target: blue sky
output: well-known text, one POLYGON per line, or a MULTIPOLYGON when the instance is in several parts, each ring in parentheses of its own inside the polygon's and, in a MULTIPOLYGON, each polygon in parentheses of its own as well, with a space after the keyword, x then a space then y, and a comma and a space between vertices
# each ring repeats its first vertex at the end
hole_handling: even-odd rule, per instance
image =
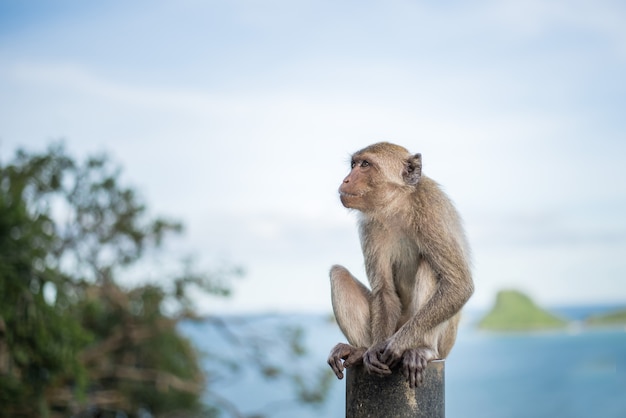
POLYGON ((51 140, 62 138, 76 156, 107 150, 124 167, 126 180, 140 190, 154 212, 179 218, 188 226, 185 238, 171 243, 172 257, 192 251, 199 265, 209 267, 225 260, 245 266, 248 275, 234 284, 235 296, 227 301, 201 300, 206 311, 331 310, 327 272, 331 264, 342 263, 365 280, 354 215, 341 207, 335 191, 348 169, 349 153, 370 143, 388 139, 423 155, 425 173, 442 184, 462 212, 472 247, 477 292, 469 304, 478 308, 490 305, 498 288, 520 288, 544 304, 626 302, 626 99, 626 5, 617 1, 480 1, 476 2, 376 1, 187 1, 136 2, 8 1, 0 3, 0 158, 6 161, 17 147, 40 150, 51 140))

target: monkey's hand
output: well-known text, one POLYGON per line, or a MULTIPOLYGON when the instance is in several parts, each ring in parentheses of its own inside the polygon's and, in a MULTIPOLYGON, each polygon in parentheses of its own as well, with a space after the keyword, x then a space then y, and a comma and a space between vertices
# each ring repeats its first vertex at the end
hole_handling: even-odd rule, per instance
POLYGON ((382 360, 382 356, 389 342, 389 340, 377 344, 371 347, 367 350, 363 356, 363 362, 366 369, 368 373, 380 375, 386 375, 391 374, 391 368, 386 362, 382 360))
POLYGON ((415 348, 406 350, 402 356, 402 372, 408 383, 411 388, 414 388, 423 382, 424 370, 426 369, 428 362, 435 358, 435 353, 429 348, 421 347, 423 348, 415 348))
POLYGON ((338 343, 331 351, 328 359, 328 363, 338 379, 343 379, 343 370, 354 365, 361 364, 363 361, 363 356, 366 350, 365 348, 359 348, 343 343, 338 343))

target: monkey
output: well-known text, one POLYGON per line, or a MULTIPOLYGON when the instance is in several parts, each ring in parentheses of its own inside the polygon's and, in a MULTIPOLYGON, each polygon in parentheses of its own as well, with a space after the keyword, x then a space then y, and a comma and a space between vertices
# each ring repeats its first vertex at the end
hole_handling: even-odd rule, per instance
POLYGON ((414 388, 423 381, 423 373, 429 361, 446 358, 455 342, 461 309, 473 293, 474 285, 471 272, 469 247, 459 214, 451 201, 435 181, 422 174, 422 157, 420 153, 412 154, 404 147, 381 141, 352 154, 350 171, 341 184, 338 191, 341 203, 347 208, 358 211, 359 233, 366 271, 371 290, 358 280, 342 265, 333 265, 330 270, 331 298, 335 319, 349 343, 338 343, 330 352, 328 363, 337 377, 342 380, 344 369, 361 363, 370 374, 389 375, 395 367, 400 368, 410 387, 414 388))

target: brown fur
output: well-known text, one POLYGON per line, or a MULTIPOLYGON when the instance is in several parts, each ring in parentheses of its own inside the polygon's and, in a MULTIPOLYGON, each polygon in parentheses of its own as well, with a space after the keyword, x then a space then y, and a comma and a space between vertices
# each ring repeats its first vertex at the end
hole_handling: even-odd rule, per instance
POLYGON ((367 276, 371 287, 371 292, 342 266, 333 266, 330 272, 333 308, 337 322, 351 345, 339 344, 330 352, 329 363, 339 378, 343 376, 343 368, 362 362, 371 373, 388 374, 394 366, 401 363, 403 372, 413 387, 417 384, 428 361, 446 357, 454 344, 461 309, 474 291, 469 262, 469 249, 459 217, 452 203, 435 182, 421 173, 421 154, 412 155, 404 148, 390 143, 377 143, 357 152, 352 157, 352 169, 338 190, 344 206, 360 211, 359 229, 367 276))

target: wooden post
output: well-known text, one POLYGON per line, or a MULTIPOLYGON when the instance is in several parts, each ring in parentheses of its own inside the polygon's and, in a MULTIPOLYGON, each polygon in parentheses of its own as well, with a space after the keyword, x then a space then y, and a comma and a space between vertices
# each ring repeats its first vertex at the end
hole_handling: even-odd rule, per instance
POLYGON ((438 360, 429 363, 426 369, 423 382, 416 389, 411 389, 400 371, 396 370, 388 376, 369 375, 362 366, 357 366, 347 369, 346 384, 346 418, 445 418, 445 360, 438 360))

